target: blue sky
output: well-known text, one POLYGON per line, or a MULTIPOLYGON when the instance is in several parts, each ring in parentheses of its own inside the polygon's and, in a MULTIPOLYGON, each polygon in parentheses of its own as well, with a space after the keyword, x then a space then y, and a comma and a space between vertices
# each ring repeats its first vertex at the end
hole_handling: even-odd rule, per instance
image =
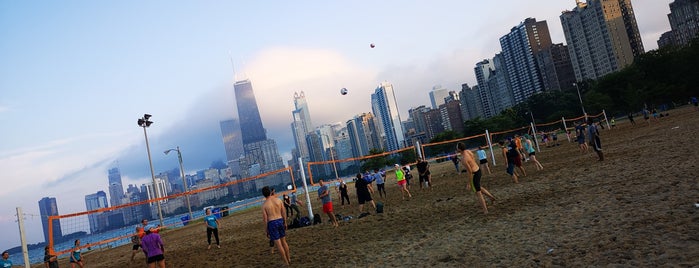
MULTIPOLYGON (((0 123, 0 168, 3 172, 0 194, 0 249, 19 245, 14 207, 22 207, 27 214, 39 215, 37 201, 45 196, 57 197, 61 214, 84 210, 84 196, 107 188, 107 168, 117 166, 122 169, 124 184, 142 184, 150 178, 143 132, 135 123, 144 113, 152 114, 154 123, 148 130, 156 173, 178 167, 176 156, 161 154, 166 149, 180 145, 188 174, 207 167, 212 161, 225 159, 218 122, 237 116, 232 88, 234 64, 237 78, 251 78, 268 136, 276 140, 286 159, 293 144, 289 127, 295 91, 305 90, 314 125, 344 121, 356 114, 370 111, 370 95, 381 80, 393 83, 403 118, 410 107, 429 104, 428 92, 436 84, 457 91, 462 83, 475 84, 473 69, 475 63, 500 51, 498 38, 529 16, 548 21, 554 43, 564 42, 559 16, 562 10, 573 9, 575 1, 523 1, 502 0, 496 1, 179 1, 0 1, 0 123), (343 86, 351 92, 345 96, 337 94, 343 86)), ((654 49, 661 33, 670 29, 667 17, 669 0, 635 0, 634 7, 646 50, 654 49)), ((28 242, 35 243, 44 240, 38 217, 27 216, 28 242)))

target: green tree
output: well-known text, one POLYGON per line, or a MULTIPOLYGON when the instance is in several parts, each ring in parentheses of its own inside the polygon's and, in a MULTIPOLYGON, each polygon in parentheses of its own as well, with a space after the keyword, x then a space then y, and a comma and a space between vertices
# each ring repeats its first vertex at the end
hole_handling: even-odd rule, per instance
POLYGON ((374 156, 363 160, 362 159, 361 170, 370 170, 379 169, 391 164, 392 162, 388 156, 389 155, 383 155, 385 150, 379 149, 374 149, 370 149, 369 156, 374 156))

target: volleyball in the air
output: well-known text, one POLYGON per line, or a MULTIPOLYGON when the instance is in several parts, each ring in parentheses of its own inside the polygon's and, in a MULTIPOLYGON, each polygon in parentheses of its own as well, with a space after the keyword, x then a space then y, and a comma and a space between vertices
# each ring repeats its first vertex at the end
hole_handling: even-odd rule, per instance
POLYGON ((345 95, 349 92, 348 91, 346 88, 342 88, 340 91, 341 95, 345 95))
POLYGON ((370 46, 370 48, 375 48, 375 44, 371 43, 370 46))

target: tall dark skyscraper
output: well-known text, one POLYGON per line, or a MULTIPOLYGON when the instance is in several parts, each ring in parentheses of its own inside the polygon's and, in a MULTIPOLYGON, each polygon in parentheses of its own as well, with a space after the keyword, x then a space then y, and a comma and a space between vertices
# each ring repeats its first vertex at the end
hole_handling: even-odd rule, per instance
POLYGON ((242 138, 243 144, 248 144, 256 142, 263 141, 267 139, 260 115, 256 100, 251 83, 248 79, 235 82, 234 87, 239 118, 240 120, 240 128, 242 131, 242 138))
MULTIPOLYGON (((58 215, 58 210, 56 200, 56 198, 50 197, 44 197, 38 202, 42 223, 45 241, 48 243, 49 239, 48 216, 53 216, 58 215)), ((52 226, 53 237, 58 238, 62 237, 60 222, 59 220, 54 220, 52 226)))
MULTIPOLYGON (((284 168, 283 161, 278 151, 276 141, 267 139, 265 131, 261 119, 255 97, 250 80, 237 81, 234 85, 234 89, 236 97, 236 102, 240 123, 240 128, 242 139, 243 149, 245 157, 240 159, 241 177, 249 177, 284 168)), ((263 186, 280 184, 288 178, 281 176, 267 176, 253 182, 258 190, 263 186)))

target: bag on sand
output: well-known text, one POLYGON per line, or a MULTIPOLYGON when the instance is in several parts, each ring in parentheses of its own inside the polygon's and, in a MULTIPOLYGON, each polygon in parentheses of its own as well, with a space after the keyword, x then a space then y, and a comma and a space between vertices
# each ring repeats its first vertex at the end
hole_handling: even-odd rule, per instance
POLYGON ((383 213, 384 205, 382 202, 377 202, 376 205, 376 213, 383 213))
POLYGON ((294 218, 288 226, 287 228, 289 229, 298 228, 300 227, 300 223, 299 219, 295 218, 294 218))
POLYGON ((305 216, 299 219, 299 227, 304 227, 309 226, 311 225, 311 221, 310 221, 309 217, 305 216))
POLYGON ((322 223, 322 220, 319 214, 315 213, 317 214, 314 214, 313 223, 313 225, 320 224, 322 223))

